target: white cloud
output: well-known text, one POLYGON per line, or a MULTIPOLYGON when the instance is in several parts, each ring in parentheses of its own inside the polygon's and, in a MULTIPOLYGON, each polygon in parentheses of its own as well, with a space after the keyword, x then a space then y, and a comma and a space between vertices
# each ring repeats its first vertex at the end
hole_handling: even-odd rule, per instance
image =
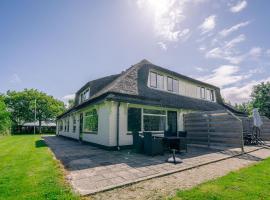
POLYGON ((258 47, 254 47, 252 48, 251 48, 248 54, 250 54, 248 55, 255 59, 259 58, 262 54, 262 48, 258 47))
POLYGON ((158 42, 159 47, 164 50, 166 51, 167 49, 167 45, 163 42, 158 42))
POLYGON ((75 98, 75 94, 69 94, 62 97, 63 100, 67 100, 74 99, 75 98))
POLYGON ((230 6, 230 11, 234 13, 236 13, 242 11, 247 5, 247 1, 243 0, 245 1, 240 1, 236 4, 231 7, 230 6))
POLYGON ((220 87, 222 88, 225 86, 227 86, 241 81, 250 77, 250 75, 239 74, 240 69, 238 66, 228 65, 223 65, 217 68, 212 71, 212 74, 202 77, 198 78, 201 80, 209 83, 220 87))
POLYGON ((222 42, 219 46, 212 49, 207 52, 206 52, 205 56, 206 58, 210 58, 223 59, 228 61, 233 64, 238 64, 242 62, 245 57, 245 55, 239 53, 236 48, 235 48, 237 44, 242 42, 245 41, 246 36, 242 34, 238 36, 229 41, 222 42))
POLYGON ((9 82, 10 80, 10 83, 14 84, 18 84, 22 82, 22 81, 18 74, 14 73, 13 75, 12 73, 12 77, 11 75, 9 82))
POLYGON ((233 103, 240 103, 249 101, 253 86, 254 86, 261 83, 261 82, 265 82, 270 81, 270 77, 268 77, 268 78, 255 81, 248 82, 243 84, 240 86, 235 86, 226 88, 221 90, 222 96, 227 100, 228 100, 233 103))
POLYGON ((269 56, 270 56, 270 49, 266 50, 266 55, 269 56))
POLYGON ((231 34, 231 33, 236 31, 243 27, 247 26, 250 22, 248 21, 244 21, 246 22, 242 22, 235 25, 227 29, 224 29, 218 33, 223 37, 225 37, 231 34))
POLYGON ((216 16, 214 15, 212 15, 204 19, 204 21, 199 27, 200 30, 201 28, 202 34, 203 34, 213 30, 215 28, 216 24, 216 16))
POLYGON ((137 0, 137 5, 144 13, 148 13, 149 14, 153 17, 155 33, 156 33, 158 37, 159 37, 165 41, 178 41, 183 33, 183 29, 178 26, 185 18, 183 12, 186 1, 164 0, 160 1, 152 0, 137 0))
POLYGON ((201 67, 195 67, 196 70, 200 72, 206 71, 205 70, 205 69, 201 67))

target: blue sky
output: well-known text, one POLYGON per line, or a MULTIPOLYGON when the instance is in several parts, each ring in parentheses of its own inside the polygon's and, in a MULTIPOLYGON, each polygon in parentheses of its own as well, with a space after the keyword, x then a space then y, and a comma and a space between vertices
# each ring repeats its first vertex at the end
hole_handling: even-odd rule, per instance
POLYGON ((36 88, 65 101, 70 97, 87 81, 104 76, 118 73, 145 58, 153 63, 192 77, 214 84, 221 87, 223 96, 232 102, 240 102, 247 101, 253 85, 265 81, 270 81, 270 43, 269 39, 270 31, 269 23, 270 15, 270 1, 264 0, 259 1, 243 0, 184 0, 180 1, 168 0, 115 0, 111 1, 99 0, 94 1, 82 0, 75 1, 71 0, 42 0, 2 0, 0 4, 0 94, 10 90, 21 90, 25 88, 36 88))

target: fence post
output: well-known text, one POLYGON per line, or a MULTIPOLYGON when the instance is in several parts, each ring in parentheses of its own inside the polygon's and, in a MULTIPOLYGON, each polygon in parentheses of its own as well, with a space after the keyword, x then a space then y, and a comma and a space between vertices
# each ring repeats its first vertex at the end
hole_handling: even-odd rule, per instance
POLYGON ((209 131, 210 127, 210 115, 207 114, 207 130, 208 144, 208 148, 210 148, 210 129, 209 131))
POLYGON ((244 151, 244 137, 243 133, 244 135, 243 126, 243 121, 237 116, 233 113, 231 111, 227 110, 227 112, 237 119, 238 120, 239 120, 241 124, 241 129, 240 127, 241 133, 241 148, 243 154, 244 151))

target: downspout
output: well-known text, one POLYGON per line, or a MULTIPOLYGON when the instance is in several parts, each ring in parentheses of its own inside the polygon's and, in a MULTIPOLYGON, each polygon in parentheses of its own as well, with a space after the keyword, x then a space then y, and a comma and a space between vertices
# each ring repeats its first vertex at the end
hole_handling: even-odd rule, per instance
POLYGON ((117 122, 116 126, 116 130, 117 138, 116 137, 117 141, 116 140, 117 143, 117 150, 120 150, 119 141, 119 120, 120 122, 119 118, 120 102, 118 102, 117 107, 117 115, 116 124, 117 122))

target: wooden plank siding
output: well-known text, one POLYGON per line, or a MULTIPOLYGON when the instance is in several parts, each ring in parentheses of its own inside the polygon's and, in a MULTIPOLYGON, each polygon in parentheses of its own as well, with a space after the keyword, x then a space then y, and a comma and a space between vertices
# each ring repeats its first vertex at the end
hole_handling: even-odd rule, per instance
POLYGON ((242 133, 243 129, 242 125, 241 120, 239 120, 234 116, 225 110, 217 110, 219 111, 201 112, 189 113, 184 115, 184 121, 185 129, 187 132, 188 143, 191 144, 202 145, 210 147, 222 146, 223 147, 242 147, 242 133))
MULTIPOLYGON (((262 116, 261 118, 263 122, 263 124, 261 128, 261 136, 262 140, 269 141, 270 141, 270 119, 266 118, 268 117, 262 116)), ((240 118, 242 119, 244 135, 250 134, 252 133, 253 125, 253 118, 244 117, 240 118)))

